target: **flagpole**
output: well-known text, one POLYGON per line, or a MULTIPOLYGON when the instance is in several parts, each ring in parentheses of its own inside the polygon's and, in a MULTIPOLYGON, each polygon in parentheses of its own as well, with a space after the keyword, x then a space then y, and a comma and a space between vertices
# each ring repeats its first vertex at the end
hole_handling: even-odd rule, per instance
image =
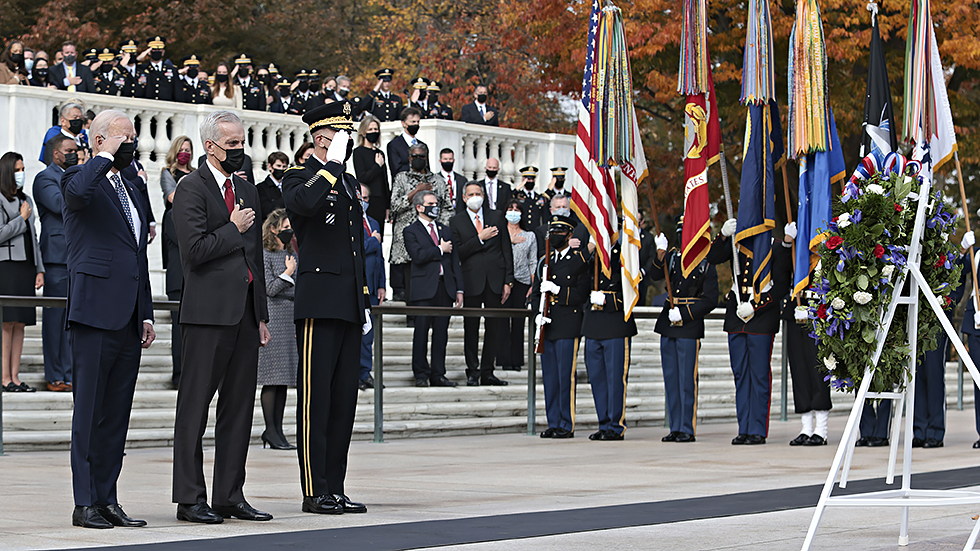
MULTIPOLYGON (((969 211, 966 199, 964 183, 960 161, 958 155, 958 151, 954 151, 954 158, 958 180, 960 194, 963 207, 967 233, 971 231, 969 211)), ((980 293, 978 293, 978 279, 973 247, 972 244, 969 248, 969 260, 971 264, 971 269, 974 294, 974 301, 975 311, 980 312, 980 293)))
MULTIPOLYGON (((732 205, 730 189, 727 172, 727 163, 723 143, 719 149, 719 157, 726 208, 729 219, 734 219, 735 215, 732 205)), ((740 267, 737 246, 733 235, 730 236, 733 256, 733 286, 738 304, 742 302, 740 294, 739 285, 740 267)))

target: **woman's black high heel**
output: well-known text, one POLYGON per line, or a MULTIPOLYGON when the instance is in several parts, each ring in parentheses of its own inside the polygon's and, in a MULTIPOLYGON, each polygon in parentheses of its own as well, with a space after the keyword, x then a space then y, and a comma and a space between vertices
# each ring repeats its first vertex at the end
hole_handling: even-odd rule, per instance
POLYGON ((295 446, 291 446, 288 442, 283 443, 277 442, 270 440, 266 433, 268 431, 264 431, 261 436, 261 439, 263 443, 263 450, 267 447, 276 450, 287 450, 296 449, 295 446))

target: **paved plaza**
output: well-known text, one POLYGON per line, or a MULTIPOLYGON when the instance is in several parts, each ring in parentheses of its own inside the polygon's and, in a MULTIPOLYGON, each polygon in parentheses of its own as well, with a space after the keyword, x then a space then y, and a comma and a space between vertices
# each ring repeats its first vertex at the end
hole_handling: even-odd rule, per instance
MULTIPOLYGON (((418 549, 435 547, 464 551, 505 550, 630 549, 709 550, 792 550, 800 547, 846 419, 842 416, 831 417, 831 445, 818 448, 792 448, 786 443, 798 434, 798 421, 792 414, 790 422, 772 422, 768 445, 731 447, 734 424, 701 425, 695 444, 661 444, 664 428, 630 429, 624 442, 590 442, 582 431, 572 440, 550 441, 519 434, 404 439, 382 444, 355 442, 351 448, 347 493, 370 507, 367 515, 319 516, 301 513, 296 453, 251 448, 245 492, 251 504, 276 516, 266 524, 229 520, 215 527, 176 522, 170 498, 171 448, 138 449, 127 452, 118 495, 127 512, 150 523, 142 529, 86 530, 69 526, 72 506, 68 452, 17 452, 1 457, 0 549, 60 549, 146 545, 146 551, 188 549, 418 549)), ((909 547, 898 547, 899 509, 829 509, 812 549, 933 550, 962 549, 980 506, 912 509, 909 547)), ((926 477, 953 473, 957 486, 980 486, 980 451, 970 448, 976 437, 972 409, 949 412, 945 448, 913 451, 913 471, 926 477)), ((888 448, 857 449, 850 480, 881 479, 885 470, 888 448)), ((212 450, 206 449, 206 465, 210 465, 212 450)))

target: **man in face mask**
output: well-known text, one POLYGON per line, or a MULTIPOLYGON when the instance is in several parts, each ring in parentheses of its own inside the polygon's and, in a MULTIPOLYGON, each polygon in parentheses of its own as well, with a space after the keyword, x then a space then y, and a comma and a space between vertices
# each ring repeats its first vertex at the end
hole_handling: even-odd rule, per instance
POLYGON ((477 85, 474 91, 474 102, 463 106, 460 120, 467 123, 494 126, 499 126, 498 110, 488 105, 488 88, 484 85, 477 85))
POLYGON ((247 110, 265 111, 267 106, 264 86, 256 79, 251 76, 252 66, 252 60, 250 55, 242 53, 235 60, 237 72, 237 81, 242 91, 243 101, 243 108, 247 110))
POLYGON ((185 103, 198 104, 210 104, 211 100, 211 92, 210 88, 205 81, 200 79, 200 59, 193 54, 184 58, 182 67, 179 72, 181 79, 182 96, 185 103))
POLYGON ((102 94, 116 96, 120 95, 120 91, 117 82, 118 75, 115 69, 115 59, 117 54, 116 50, 109 48, 104 48, 99 50, 97 57, 100 64, 95 75, 96 92, 102 94))
POLYGON ((441 91, 441 84, 435 81, 430 81, 428 88, 428 97, 429 105, 428 118, 434 118, 448 120, 453 120, 453 111, 450 106, 441 102, 439 95, 441 91))
POLYGON ((289 163, 289 158, 284 152, 276 151, 269 155, 267 162, 267 166, 269 171, 269 176, 264 180, 256 185, 260 200, 260 209, 258 219, 263 220, 276 209, 280 208, 284 208, 281 189, 285 171, 288 167, 289 163))
POLYGON ((370 95, 370 99, 366 100, 365 111, 370 112, 382 122, 399 120, 402 114, 402 100, 398 95, 391 93, 391 83, 393 75, 393 70, 386 68, 375 72, 378 80, 373 90, 370 95))
MULTIPOLYGON (((568 240, 568 244, 574 249, 580 249, 583 242, 588 242, 589 236, 587 228, 581 224, 570 208, 570 199, 566 196, 560 196, 551 198, 549 210, 550 215, 549 220, 553 215, 558 215, 568 220, 574 228, 568 240)), ((538 258, 544 256, 545 249, 544 244, 547 238, 548 224, 542 224, 535 231, 538 250, 538 258)))
POLYGON ((136 61, 139 42, 135 40, 128 40, 120 44, 121 58, 117 68, 117 73, 120 81, 116 81, 122 97, 144 97, 146 77, 139 73, 136 61))
POLYGON ((499 160, 491 157, 486 162, 484 171, 486 178, 470 181, 482 186, 485 191, 486 199, 485 204, 487 208, 503 212, 512 195, 511 186, 498 180, 499 166, 499 160))
POLYGON ((520 201, 524 215, 524 222, 528 231, 534 231, 547 221, 549 210, 549 198, 535 191, 536 179, 538 171, 537 167, 528 166, 521 169, 521 187, 515 191, 515 197, 520 201))
POLYGON ((141 53, 138 58, 139 62, 149 56, 149 61, 144 63, 137 68, 141 80, 144 84, 144 98, 153 99, 168 101, 182 101, 182 94, 183 90, 177 69, 169 59, 165 59, 165 39, 156 35, 147 41, 148 49, 141 53))
POLYGON ((445 182, 448 193, 449 193, 448 202, 455 205, 455 212, 461 212, 465 209, 464 188, 467 182, 464 175, 454 171, 454 151, 449 148, 445 148, 440 151, 440 170, 438 175, 445 182))
POLYGON ((78 62, 75 43, 69 42, 64 42, 61 51, 64 60, 50 69, 48 75, 48 82, 61 90, 66 90, 72 92, 84 92, 95 93, 96 91, 93 72, 88 67, 78 62))
POLYGON ((290 80, 283 78, 276 85, 276 100, 270 105, 270 112, 277 113, 282 113, 299 114, 294 111, 294 98, 292 93, 290 80))
POLYGON ((401 113, 401 122, 404 134, 389 141, 387 148, 389 167, 392 179, 399 173, 410 169, 409 148, 422 142, 417 137, 420 127, 419 122, 422 115, 421 111, 413 107, 407 107, 401 113))
POLYGON ((551 169, 552 174, 552 178, 549 185, 549 189, 545 192, 550 199, 556 196, 565 196, 570 198, 572 190, 566 187, 566 174, 567 168, 563 167, 556 167, 551 169))
POLYGON ((370 292, 366 278, 364 225, 359 182, 344 169, 353 147, 350 133, 354 131, 351 104, 345 101, 326 104, 306 113, 303 118, 314 140, 313 152, 304 165, 287 170, 283 184, 283 198, 300 247, 294 311, 301 362, 297 384, 299 406, 297 415, 299 460, 304 512, 319 514, 365 513, 368 508, 347 498, 344 482, 357 398, 361 337, 372 329, 370 292))
POLYGON ((51 164, 52 160, 52 150, 49 146, 49 142, 55 137, 61 135, 69 138, 78 145, 81 143, 81 133, 84 125, 83 110, 82 106, 76 103, 67 103, 60 108, 59 115, 59 125, 49 129, 45 136, 45 142, 41 149, 39 160, 47 165, 51 164))

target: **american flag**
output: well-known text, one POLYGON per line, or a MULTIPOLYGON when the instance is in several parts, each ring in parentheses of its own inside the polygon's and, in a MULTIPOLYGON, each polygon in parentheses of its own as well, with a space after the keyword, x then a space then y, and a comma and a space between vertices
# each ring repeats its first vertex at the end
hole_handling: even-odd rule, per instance
POLYGON ((614 181, 609 170, 598 166, 594 157, 594 117, 593 94, 597 85, 596 62, 596 42, 601 7, 598 0, 593 0, 589 22, 586 63, 584 68, 582 101, 579 107, 579 120, 577 130, 576 151, 572 195, 572 207, 589 230, 596 243, 596 250, 600 257, 604 273, 610 274, 610 250, 618 232, 615 202, 616 193, 614 181))

